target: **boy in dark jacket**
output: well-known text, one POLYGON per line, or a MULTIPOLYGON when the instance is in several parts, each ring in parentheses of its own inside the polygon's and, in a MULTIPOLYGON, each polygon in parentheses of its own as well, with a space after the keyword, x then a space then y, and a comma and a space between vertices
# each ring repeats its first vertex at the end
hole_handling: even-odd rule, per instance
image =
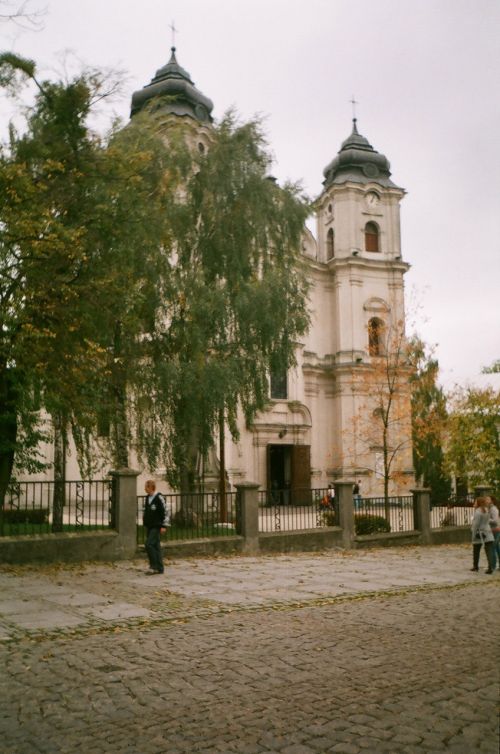
POLYGON ((165 526, 166 512, 165 501, 162 495, 156 491, 156 483, 152 480, 148 480, 145 484, 145 493, 146 491, 143 519, 143 524, 147 532, 145 547, 149 560, 150 570, 146 572, 149 575, 164 573, 164 568, 162 555, 160 538, 161 532, 165 531, 165 526))

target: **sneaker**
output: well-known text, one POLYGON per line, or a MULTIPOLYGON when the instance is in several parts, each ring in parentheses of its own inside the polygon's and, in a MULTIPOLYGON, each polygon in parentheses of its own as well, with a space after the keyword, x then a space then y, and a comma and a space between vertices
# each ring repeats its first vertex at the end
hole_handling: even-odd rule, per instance
POLYGON ((159 571, 152 569, 150 569, 145 572, 145 575, 155 575, 160 572, 157 572, 159 571))
POLYGON ((478 567, 474 567, 470 569, 470 571, 477 572, 479 570, 478 567))

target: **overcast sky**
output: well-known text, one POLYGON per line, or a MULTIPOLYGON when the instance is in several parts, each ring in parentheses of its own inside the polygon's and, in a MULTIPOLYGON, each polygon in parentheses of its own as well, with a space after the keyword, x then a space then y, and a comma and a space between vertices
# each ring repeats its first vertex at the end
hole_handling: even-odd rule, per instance
MULTIPOLYGON (((245 119, 257 113, 265 115, 265 126, 276 162, 274 173, 278 179, 301 180, 311 198, 321 193, 323 171, 351 130, 352 96, 357 100, 358 129, 391 163, 393 181, 408 191, 402 205, 403 258, 413 266, 406 277, 407 301, 418 301, 417 330, 428 343, 436 345, 443 384, 481 382, 480 369, 500 357, 500 2, 494 0, 199 0, 32 0, 33 7, 45 6, 44 28, 37 33, 0 25, 1 47, 34 58, 47 75, 58 67, 58 54, 71 49, 84 63, 127 71, 124 98, 113 105, 115 111, 127 119, 132 91, 148 84, 157 69, 169 60, 172 35, 169 26, 175 20, 177 60, 189 72, 197 87, 215 103, 213 114, 217 119, 233 104, 245 119)), ((0 107, 4 127, 6 106, 0 107)))

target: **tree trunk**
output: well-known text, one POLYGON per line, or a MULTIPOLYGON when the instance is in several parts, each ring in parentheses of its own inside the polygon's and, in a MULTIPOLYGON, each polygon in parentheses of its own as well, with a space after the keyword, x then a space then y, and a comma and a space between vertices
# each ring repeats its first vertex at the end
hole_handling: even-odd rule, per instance
POLYGON ((390 514, 389 491, 390 467, 388 459, 389 450, 388 449, 388 434, 387 427, 384 427, 383 438, 383 450, 384 472, 384 500, 385 516, 387 521, 390 522, 390 514))
POLYGON ((18 427, 17 416, 17 392, 11 371, 3 365, 0 371, 0 529, 3 533, 3 513, 5 497, 11 478, 13 468, 18 427))
POLYGON ((221 408, 219 416, 219 453, 220 457, 219 482, 219 522, 223 523, 227 523, 227 510, 226 487, 226 476, 225 453, 225 427, 224 408, 221 408))
POLYGON ((184 436, 185 447, 180 460, 179 477, 180 491, 181 495, 180 502, 180 509, 177 514, 178 523, 183 526, 192 527, 196 528, 203 516, 203 492, 196 490, 197 472, 197 466, 199 442, 199 435, 196 427, 191 427, 184 436))
POLYGON ((54 482, 53 505, 52 532, 61 532, 63 529, 63 519, 64 507, 66 503, 66 465, 67 443, 67 422, 65 416, 58 414, 53 417, 54 433, 54 482))

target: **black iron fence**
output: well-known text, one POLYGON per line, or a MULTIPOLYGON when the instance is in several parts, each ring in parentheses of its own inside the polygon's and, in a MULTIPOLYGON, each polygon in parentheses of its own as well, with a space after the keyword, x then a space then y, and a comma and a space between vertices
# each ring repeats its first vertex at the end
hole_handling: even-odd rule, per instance
POLYGON ((271 532, 304 530, 339 525, 338 509, 335 499, 327 488, 307 489, 296 489, 292 490, 259 490, 259 532, 271 532))
MULTIPOLYGON (((236 492, 227 493, 222 497, 216 492, 204 493, 176 493, 162 494, 165 500, 169 525, 161 536, 162 540, 185 540, 234 535, 236 531, 236 492)), ((137 540, 139 544, 143 544, 145 540, 145 530, 142 524, 145 500, 145 496, 138 496, 137 525, 137 540)))
POLYGON ((431 522, 431 528, 436 529, 444 527, 463 526, 471 525, 473 513, 472 508, 474 500, 474 493, 466 495, 449 497, 449 500, 439 505, 433 505, 430 516, 431 522))
POLYGON ((414 501, 412 495, 406 496, 375 497, 363 497, 355 495, 353 500, 355 520, 355 529, 357 534, 369 534, 381 532, 397 532, 412 531, 414 527, 414 501))
MULTIPOLYGON (((114 485, 112 480, 11 482, 0 505, 0 536, 30 535, 98 529, 114 528, 114 485)), ((338 504, 328 488, 304 489, 259 490, 259 532, 269 532, 307 530, 340 525, 338 504)), ((162 538, 168 540, 184 540, 225 536, 236 534, 236 492, 227 493, 222 500, 217 492, 199 493, 174 493, 164 495, 170 524, 162 538)), ((413 496, 373 497, 353 496, 356 534, 409 531, 414 530, 413 496)), ((434 505, 431 510, 431 528, 470 525, 474 495, 451 498, 441 505, 434 505)), ((139 496, 137 512, 137 539, 140 544, 146 539, 142 523, 144 496, 139 496)))
POLYGON ((19 482, 15 481, 10 483, 0 504, 0 536, 17 536, 113 528, 114 524, 114 480, 91 480, 89 481, 68 481, 64 482, 50 481, 19 482))
MULTIPOLYGON (((327 487, 318 489, 294 490, 293 497, 290 490, 264 490, 259 492, 259 531, 264 532, 289 531, 320 528, 340 525, 339 517, 338 502, 327 487), (293 499, 302 501, 298 504, 292 504, 293 499)), ((396 532, 409 531, 414 530, 413 496, 391 496, 386 501, 384 497, 363 498, 359 496, 354 496, 355 534, 369 534, 383 532, 396 532)))

